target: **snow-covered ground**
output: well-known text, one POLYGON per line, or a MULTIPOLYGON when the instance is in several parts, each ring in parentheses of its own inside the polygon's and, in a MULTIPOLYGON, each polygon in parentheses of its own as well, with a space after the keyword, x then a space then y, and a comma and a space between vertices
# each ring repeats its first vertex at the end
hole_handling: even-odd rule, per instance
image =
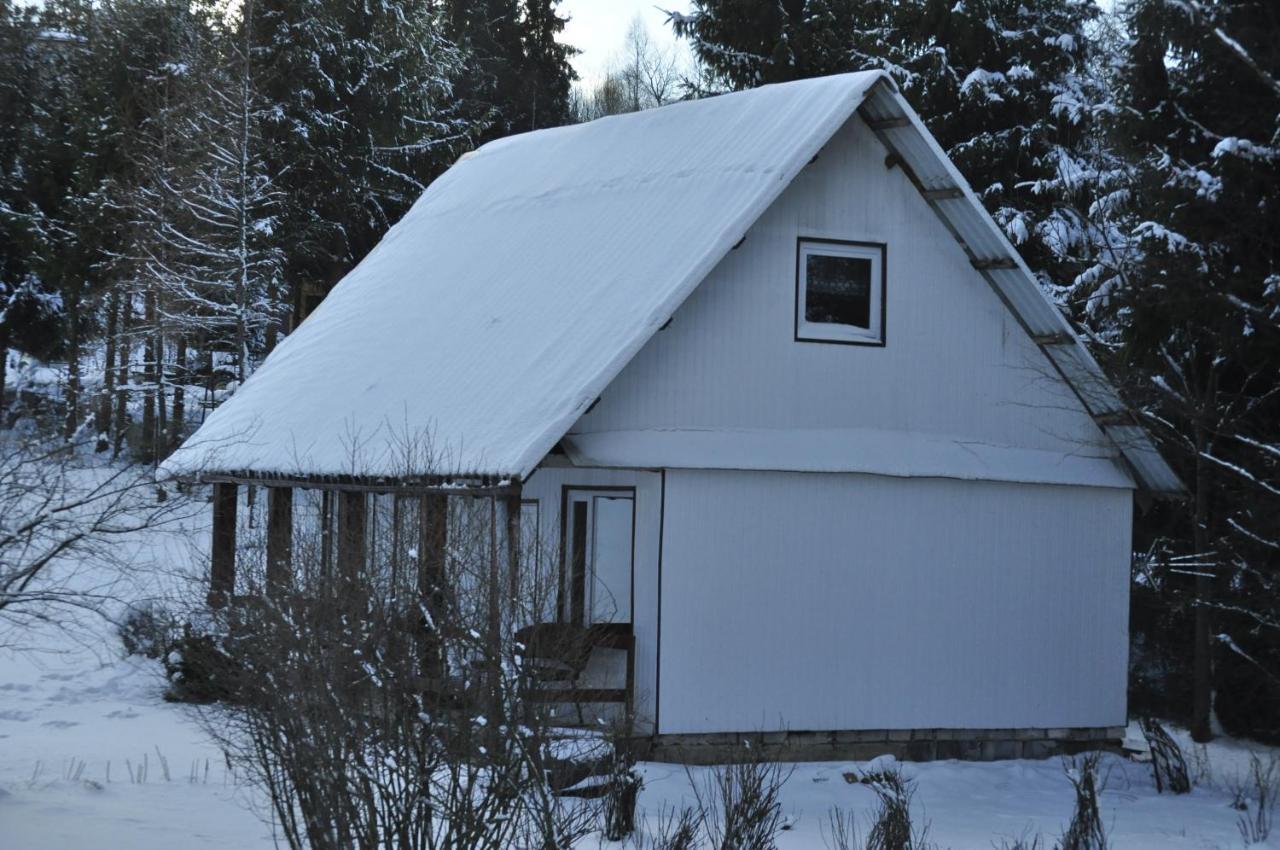
MULTIPOLYGON (((255 815, 255 796, 226 767, 219 752, 204 740, 185 707, 162 702, 163 680, 155 663, 138 658, 121 659, 109 635, 102 644, 52 656, 9 655, 0 658, 0 846, 4 850, 77 850, 87 848, 251 850, 273 846, 270 829, 255 815), (130 774, 144 771, 145 781, 130 781, 130 774)), ((1072 791, 1058 760, 981 763, 941 762, 903 766, 917 780, 916 815, 930 824, 930 838, 943 848, 985 848, 1028 832, 1057 836, 1071 817, 1072 791)), ((1207 750, 1217 789, 1201 787, 1186 797, 1156 795, 1148 766, 1108 756, 1103 812, 1117 850, 1164 850, 1168 848, 1241 848, 1226 783, 1247 765, 1247 748, 1225 740, 1207 750)), ((793 826, 778 837, 781 850, 823 847, 822 832, 832 806, 865 814, 875 806, 872 791, 841 778, 853 764, 797 764, 782 794, 784 813, 793 826)), ((641 807, 653 816, 663 807, 693 802, 684 767, 645 763, 641 807)))
MULTIPOLYGON (((28 645, 41 648, 40 653, 0 653, 0 850, 252 850, 274 846, 270 827, 258 818, 261 800, 228 769, 220 752, 203 738, 189 707, 163 702, 164 680, 156 662, 123 655, 113 626, 89 622, 72 637, 61 632, 31 633, 28 645)), ((986 763, 939 762, 904 766, 905 774, 916 779, 915 815, 930 824, 929 837, 940 848, 987 850, 1024 834, 1044 833, 1047 848, 1070 820, 1073 794, 1059 759, 986 763)), ((1101 807, 1115 850, 1225 849, 1242 847, 1229 790, 1233 778, 1245 774, 1250 748, 1226 739, 1213 743, 1200 758, 1182 737, 1193 771, 1205 778, 1192 794, 1179 797, 1156 794, 1148 765, 1108 756, 1104 763, 1107 779, 1101 807)), ((862 834, 876 799, 867 787, 846 782, 842 775, 857 766, 847 763, 797 764, 780 795, 790 828, 777 839, 780 850, 825 847, 821 836, 832 808, 856 812, 862 834)), ((127 584, 138 599, 157 594, 172 580, 174 566, 203 546, 202 511, 189 527, 153 534, 136 548, 137 573, 127 584)), ((644 764, 640 807, 650 818, 667 808, 694 802, 687 772, 679 765, 644 764)), ((1268 846, 1280 847, 1279 833, 1268 846)))

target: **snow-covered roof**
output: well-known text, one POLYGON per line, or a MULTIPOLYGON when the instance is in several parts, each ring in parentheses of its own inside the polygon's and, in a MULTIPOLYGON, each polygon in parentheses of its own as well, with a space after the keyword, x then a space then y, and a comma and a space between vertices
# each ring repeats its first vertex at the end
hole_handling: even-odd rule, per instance
MULTIPOLYGON (((430 186, 408 213, 259 369, 161 468, 170 475, 303 478, 525 477, 829 139, 860 107, 877 133, 916 175, 959 192, 957 200, 930 201, 978 259, 999 259, 1014 267, 992 283, 1032 333, 1069 336, 1071 355, 1056 363, 1092 411, 1114 417, 1124 410, 1116 395, 1085 397, 1102 374, 885 73, 865 72, 798 81, 497 140, 464 157, 430 186)), ((1178 490, 1176 480, 1139 429, 1134 447, 1119 446, 1145 486, 1157 490, 1178 490)))

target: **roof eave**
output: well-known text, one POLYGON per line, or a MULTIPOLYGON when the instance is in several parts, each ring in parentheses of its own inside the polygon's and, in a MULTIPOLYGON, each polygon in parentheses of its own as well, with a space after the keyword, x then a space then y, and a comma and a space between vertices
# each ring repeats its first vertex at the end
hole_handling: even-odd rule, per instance
POLYGON ((1152 442, 1064 315, 1043 292, 1025 261, 986 211, 978 197, 895 87, 877 83, 869 88, 858 112, 890 155, 886 167, 899 166, 961 247, 976 269, 1043 353, 1091 416, 1141 490, 1155 498, 1185 498, 1186 488, 1152 442))

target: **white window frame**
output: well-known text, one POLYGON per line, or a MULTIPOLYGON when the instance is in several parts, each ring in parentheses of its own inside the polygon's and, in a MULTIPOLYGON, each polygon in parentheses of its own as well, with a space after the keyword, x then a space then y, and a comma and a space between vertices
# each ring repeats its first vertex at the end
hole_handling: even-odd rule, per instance
POLYGON ((885 273, 886 247, 883 243, 857 242, 801 237, 797 243, 795 338, 799 342, 822 342, 881 346, 885 344, 885 315, 886 277, 885 273), (845 257, 869 260, 871 264, 869 322, 868 328, 836 323, 808 322, 805 317, 807 298, 807 258, 812 255, 845 257))

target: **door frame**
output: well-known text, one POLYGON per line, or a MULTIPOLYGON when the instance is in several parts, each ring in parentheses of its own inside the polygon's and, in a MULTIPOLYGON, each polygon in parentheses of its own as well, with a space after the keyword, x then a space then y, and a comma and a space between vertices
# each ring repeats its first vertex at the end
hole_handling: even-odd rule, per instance
POLYGON ((637 512, 637 489, 635 485, 590 485, 562 484, 560 504, 560 552, 556 600, 557 622, 566 622, 584 625, 587 615, 587 590, 585 577, 580 599, 566 599, 566 594, 570 592, 568 555, 569 551, 568 531, 569 527, 569 495, 571 491, 607 494, 629 493, 632 504, 632 516, 629 589, 631 622, 635 620, 635 551, 637 512), (566 612, 566 602, 575 607, 566 612))

